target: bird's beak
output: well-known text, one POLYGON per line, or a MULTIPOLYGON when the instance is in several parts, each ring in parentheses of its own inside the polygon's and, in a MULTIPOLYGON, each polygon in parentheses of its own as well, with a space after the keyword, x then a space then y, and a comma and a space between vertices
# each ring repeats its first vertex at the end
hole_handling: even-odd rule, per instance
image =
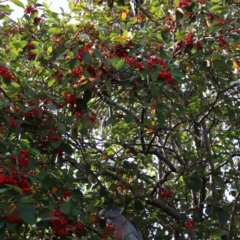
POLYGON ((108 219, 106 219, 107 223, 110 224, 112 223, 112 220, 108 219))

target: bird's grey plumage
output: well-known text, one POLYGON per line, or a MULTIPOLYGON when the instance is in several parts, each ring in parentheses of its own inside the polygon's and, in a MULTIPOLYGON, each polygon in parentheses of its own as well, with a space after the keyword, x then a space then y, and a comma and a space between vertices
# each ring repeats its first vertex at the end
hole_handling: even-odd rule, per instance
POLYGON ((144 239, 142 234, 140 230, 133 224, 124 217, 120 212, 116 211, 109 211, 105 213, 104 218, 109 222, 111 222, 114 229, 114 240, 142 240, 144 239))

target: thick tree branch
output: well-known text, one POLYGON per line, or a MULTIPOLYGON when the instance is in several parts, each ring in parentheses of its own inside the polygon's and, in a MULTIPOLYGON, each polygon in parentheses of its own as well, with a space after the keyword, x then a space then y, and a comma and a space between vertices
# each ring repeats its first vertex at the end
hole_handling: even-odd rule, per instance
MULTIPOLYGON (((234 204, 232 210, 230 218, 230 223, 229 230, 231 231, 236 227, 235 224, 235 219, 237 212, 238 202, 240 198, 240 187, 238 191, 238 192, 235 198, 234 204)), ((230 233, 228 237, 228 240, 233 240, 234 238, 231 232, 230 233)))
POLYGON ((156 156, 161 160, 169 167, 172 172, 177 172, 177 171, 173 164, 165 157, 156 149, 152 150, 154 149, 150 149, 147 153, 148 154, 152 154, 156 156))
MULTIPOLYGON (((177 220, 181 221, 182 215, 181 213, 180 213, 176 210, 165 204, 162 204, 156 200, 154 200, 146 199, 146 203, 150 205, 161 209, 163 212, 177 220)), ((197 238, 196 236, 193 228, 189 228, 187 229, 188 235, 190 240, 197 240, 197 238)))

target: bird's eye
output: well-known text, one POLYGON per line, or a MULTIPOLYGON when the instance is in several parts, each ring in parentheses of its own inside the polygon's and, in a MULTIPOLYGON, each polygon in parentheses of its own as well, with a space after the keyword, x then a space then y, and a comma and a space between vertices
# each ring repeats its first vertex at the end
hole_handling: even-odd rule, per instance
POLYGON ((115 218, 116 217, 112 217, 113 221, 115 218))

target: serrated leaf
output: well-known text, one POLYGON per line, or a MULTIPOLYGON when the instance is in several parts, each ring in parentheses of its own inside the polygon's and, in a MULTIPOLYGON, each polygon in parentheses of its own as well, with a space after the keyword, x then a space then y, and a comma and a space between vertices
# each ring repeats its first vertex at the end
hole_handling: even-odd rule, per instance
POLYGON ((21 1, 17 0, 9 0, 17 6, 21 7, 21 8, 25 9, 25 7, 23 3, 21 1))

